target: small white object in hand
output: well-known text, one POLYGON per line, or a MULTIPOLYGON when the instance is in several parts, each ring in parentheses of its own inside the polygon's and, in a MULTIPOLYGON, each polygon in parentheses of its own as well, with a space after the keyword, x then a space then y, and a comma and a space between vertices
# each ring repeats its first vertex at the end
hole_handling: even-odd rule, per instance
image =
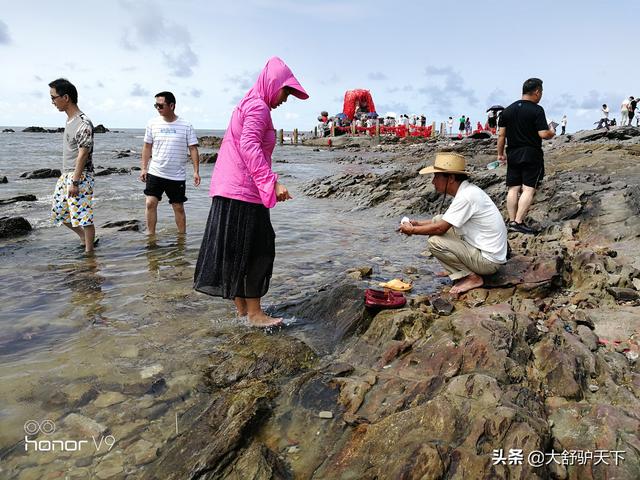
POLYGON ((400 223, 402 224, 400 225, 405 224, 410 224, 410 219, 406 216, 402 218, 400 223))

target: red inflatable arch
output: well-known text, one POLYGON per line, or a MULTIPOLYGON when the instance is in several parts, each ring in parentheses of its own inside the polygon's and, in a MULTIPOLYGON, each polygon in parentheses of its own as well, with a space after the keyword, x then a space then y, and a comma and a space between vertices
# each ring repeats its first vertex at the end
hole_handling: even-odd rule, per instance
POLYGON ((360 111, 367 112, 376 112, 375 106, 369 90, 361 89, 354 89, 346 92, 344 98, 343 112, 351 121, 354 117, 354 115, 358 106, 360 107, 360 111))

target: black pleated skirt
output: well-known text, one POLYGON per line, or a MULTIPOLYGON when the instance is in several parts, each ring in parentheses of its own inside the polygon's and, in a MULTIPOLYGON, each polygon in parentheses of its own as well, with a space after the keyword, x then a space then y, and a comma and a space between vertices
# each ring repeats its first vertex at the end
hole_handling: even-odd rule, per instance
POLYGON ((267 293, 272 273, 275 254, 275 233, 271 224, 269 209, 262 205, 218 196, 213 197, 205 231, 196 266, 194 278, 194 287, 197 291, 210 295, 231 299, 235 297, 248 298, 259 298, 267 293))

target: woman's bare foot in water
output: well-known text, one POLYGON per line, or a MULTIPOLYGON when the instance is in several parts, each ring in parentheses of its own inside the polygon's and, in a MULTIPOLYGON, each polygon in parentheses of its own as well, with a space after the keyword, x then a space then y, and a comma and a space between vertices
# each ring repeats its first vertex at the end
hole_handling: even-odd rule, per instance
POLYGON ((245 298, 235 297, 233 300, 237 310, 237 316, 240 317, 246 317, 248 313, 248 308, 247 303, 245 298))
POLYGON ((275 318, 271 317, 263 312, 256 314, 251 314, 247 317, 251 326, 258 327, 262 328, 267 327, 279 326, 283 324, 283 318, 275 318))
POLYGON ((482 277, 472 272, 471 274, 458 281, 455 285, 451 288, 449 293, 453 295, 458 295, 464 293, 468 291, 482 286, 484 282, 482 277))

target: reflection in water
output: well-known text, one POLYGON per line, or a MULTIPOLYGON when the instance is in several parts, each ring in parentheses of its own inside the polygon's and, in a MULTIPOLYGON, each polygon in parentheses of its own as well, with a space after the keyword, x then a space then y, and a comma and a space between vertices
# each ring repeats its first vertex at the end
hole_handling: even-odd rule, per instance
POLYGON ((82 310, 84 316, 91 324, 100 323, 107 323, 107 319, 104 317, 105 307, 102 302, 104 299, 105 295, 102 289, 105 279, 100 273, 100 267, 98 259, 95 255, 89 255, 75 262, 61 265, 58 268, 61 274, 66 274, 62 281, 63 285, 67 287, 71 290, 71 305, 82 310))
POLYGON ((186 244, 186 234, 178 234, 175 242, 164 245, 160 244, 156 236, 149 236, 147 240, 146 254, 149 272, 153 274, 159 278, 162 270, 173 267, 189 266, 189 261, 185 258, 186 244))

